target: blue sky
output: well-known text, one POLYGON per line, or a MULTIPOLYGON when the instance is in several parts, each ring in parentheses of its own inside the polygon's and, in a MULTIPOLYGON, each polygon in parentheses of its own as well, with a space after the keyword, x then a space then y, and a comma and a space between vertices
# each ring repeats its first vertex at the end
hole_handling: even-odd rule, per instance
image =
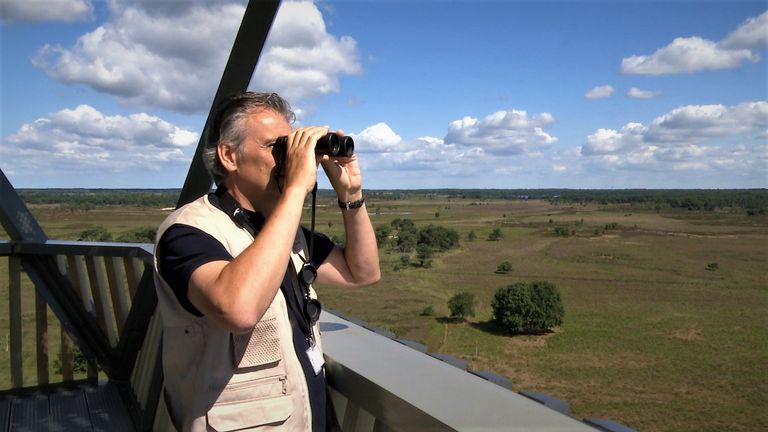
MULTIPOLYGON (((277 91, 289 99, 298 115, 297 125, 320 124, 342 129, 355 138, 367 188, 768 188, 768 92, 767 88, 768 8, 765 2, 715 1, 579 1, 401 1, 283 2, 251 84, 251 89, 277 91)), ((0 0, 1 87, 0 166, 15 187, 67 187, 170 188, 181 187, 242 15, 245 1, 55 0, 0 0)))

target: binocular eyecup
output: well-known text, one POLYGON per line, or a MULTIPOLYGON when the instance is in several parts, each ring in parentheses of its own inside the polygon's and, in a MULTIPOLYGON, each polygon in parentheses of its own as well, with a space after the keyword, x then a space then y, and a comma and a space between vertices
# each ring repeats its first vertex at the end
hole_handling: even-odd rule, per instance
MULTIPOLYGON (((318 139, 315 147, 316 155, 321 156, 327 155, 331 157, 351 157, 354 153, 354 140, 348 136, 340 136, 333 132, 331 132, 318 139)), ((285 152, 288 136, 281 136, 276 140, 275 145, 276 150, 281 153, 285 152)))

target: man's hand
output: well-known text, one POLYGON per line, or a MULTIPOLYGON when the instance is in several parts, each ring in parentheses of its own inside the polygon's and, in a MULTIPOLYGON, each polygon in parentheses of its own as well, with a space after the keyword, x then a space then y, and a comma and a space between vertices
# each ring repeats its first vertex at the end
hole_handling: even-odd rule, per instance
POLYGON ((315 185, 316 181, 317 163, 315 153, 315 147, 318 139, 324 136, 328 133, 328 127, 314 126, 297 129, 288 136, 285 152, 285 164, 284 168, 285 178, 285 186, 286 190, 295 187, 300 188, 307 193, 311 192, 315 185))
MULTIPOLYGON (((345 202, 352 202, 362 198, 362 176, 358 160, 356 154, 350 157, 338 158, 332 158, 328 156, 323 156, 320 162, 333 187, 340 201, 345 202)), ((335 133, 340 136, 344 136, 343 131, 340 130, 335 133)))

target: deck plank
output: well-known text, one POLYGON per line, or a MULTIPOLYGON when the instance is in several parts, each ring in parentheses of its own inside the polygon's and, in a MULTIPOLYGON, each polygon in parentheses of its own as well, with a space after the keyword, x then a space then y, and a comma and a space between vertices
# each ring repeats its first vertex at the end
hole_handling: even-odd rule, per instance
POLYGON ((35 432, 39 431, 56 432, 82 431, 87 432, 135 432, 132 420, 115 384, 107 383, 96 386, 84 385, 79 387, 65 386, 53 386, 40 390, 26 390, 22 392, 11 392, 0 394, 0 432, 35 432))
POLYGON ((86 389, 85 395, 92 422, 94 432, 135 432, 131 419, 115 385, 110 383, 94 389, 86 389))
POLYGON ((11 405, 11 401, 6 399, 0 399, 0 431, 5 432, 9 430, 10 418, 11 405))
POLYGON ((93 430, 86 400, 84 390, 80 389, 65 389, 49 396, 51 419, 51 430, 56 431, 91 431, 93 430))
POLYGON ((11 409, 10 430, 14 432, 26 432, 49 431, 49 422, 50 418, 49 411, 49 401, 47 396, 43 395, 34 395, 24 398, 11 400, 11 409))

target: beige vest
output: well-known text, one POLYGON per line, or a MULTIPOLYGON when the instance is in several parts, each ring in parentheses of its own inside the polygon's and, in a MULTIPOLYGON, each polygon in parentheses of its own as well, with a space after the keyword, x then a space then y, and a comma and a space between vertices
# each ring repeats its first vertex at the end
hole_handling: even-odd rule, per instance
MULTIPOLYGON (((158 296, 158 306, 163 326, 163 368, 165 376, 165 396, 170 415, 177 429, 185 431, 230 431, 234 430, 283 431, 310 431, 312 422, 306 379, 295 352, 285 297, 280 289, 263 317, 251 332, 241 335, 233 334, 205 318, 192 315, 181 306, 172 290, 159 274, 157 257, 155 259, 155 283, 158 296)), ((158 229, 157 240, 173 224, 184 224, 198 228, 214 237, 236 258, 254 240, 247 231, 235 225, 225 213, 212 205, 205 196, 172 212, 158 229)), ((296 268, 301 268, 299 254, 305 256, 307 248, 302 231, 298 229, 292 255, 296 268)), ((313 327, 316 342, 321 346, 318 324, 313 327)), ((155 250, 155 257, 163 251, 155 250)))

